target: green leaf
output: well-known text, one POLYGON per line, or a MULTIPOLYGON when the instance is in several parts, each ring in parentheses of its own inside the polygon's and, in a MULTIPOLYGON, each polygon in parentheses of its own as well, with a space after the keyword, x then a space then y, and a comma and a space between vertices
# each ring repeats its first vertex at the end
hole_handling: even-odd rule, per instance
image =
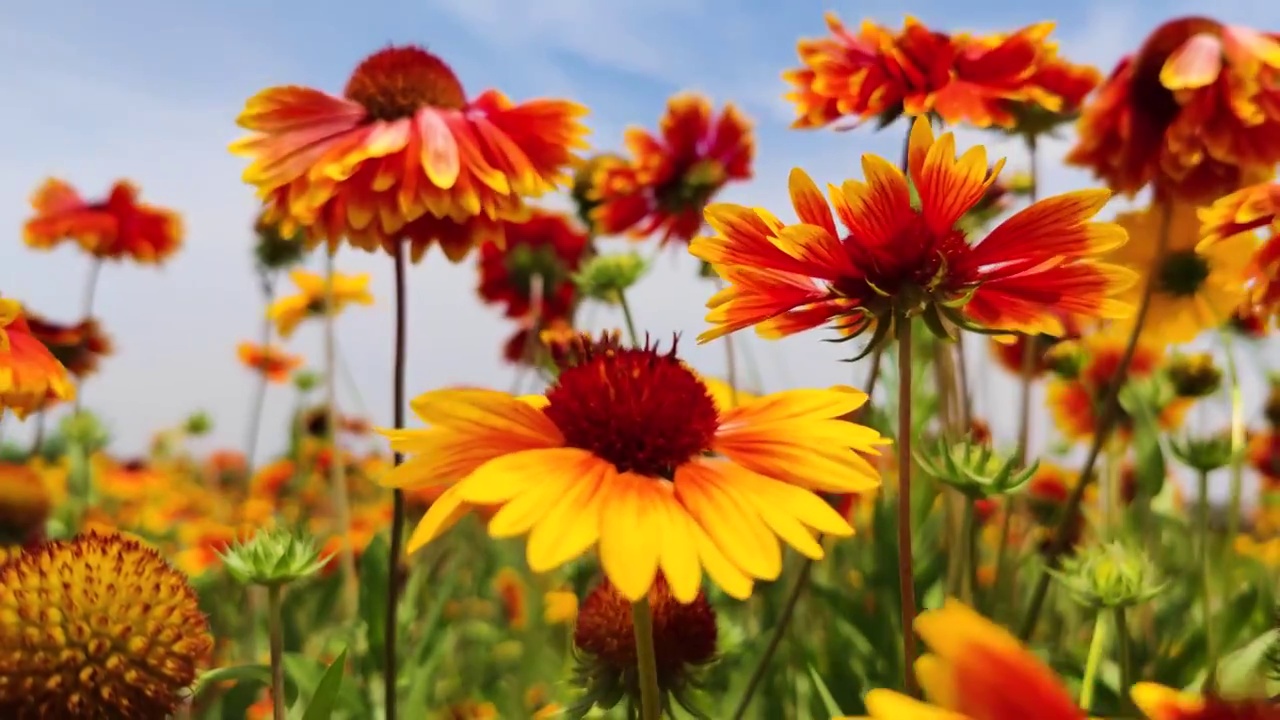
POLYGON ((1272 645, 1280 640, 1280 629, 1273 629, 1262 634, 1246 645, 1222 658, 1219 664, 1217 683, 1219 692, 1228 697, 1256 697, 1265 692, 1267 665, 1267 655, 1272 645))
POLYGON ((389 544, 384 536, 376 535, 361 556, 360 563, 359 609, 361 618, 365 623, 367 646, 365 664, 376 672, 381 672, 384 666, 387 598, 389 570, 389 544))
POLYGON ((259 683, 264 685, 270 683, 270 667, 266 665, 253 664, 223 667, 212 669, 202 674, 197 680, 193 690, 193 694, 198 694, 207 689, 212 685, 230 681, 259 683))
POLYGON ((326 669, 301 720, 327 720, 331 717, 334 707, 337 702, 343 681, 347 653, 345 649, 326 669))
POLYGON ((831 717, 839 717, 844 714, 832 696, 830 691, 815 669, 811 662, 807 667, 808 673, 815 689, 823 703, 826 713, 831 717))

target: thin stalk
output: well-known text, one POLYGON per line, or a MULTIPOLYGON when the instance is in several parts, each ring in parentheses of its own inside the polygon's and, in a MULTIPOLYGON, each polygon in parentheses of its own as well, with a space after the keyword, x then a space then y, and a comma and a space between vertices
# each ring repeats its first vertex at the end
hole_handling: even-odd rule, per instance
POLYGON ((43 446, 46 433, 47 421, 47 411, 41 409, 35 416, 35 430, 33 440, 29 452, 30 455, 35 455, 39 453, 43 446))
POLYGON ((1050 573, 1068 547, 1072 522, 1079 510, 1102 451, 1120 417, 1119 395, 1136 350, 1147 317, 1156 283, 1156 275, 1153 271, 1164 258, 1169 242, 1171 228, 1172 206, 1164 202, 1155 256, 1147 274, 1143 292, 1126 346, 1113 375, 1113 380, 1109 385, 1094 437, 1076 483, 1059 513, 1058 522, 1046 554, 1046 561, 1040 569, 1028 608, 1018 635, 1025 642, 1034 632, 1040 617, 1052 578, 1050 573))
POLYGON ((1242 514, 1243 477, 1244 473, 1246 434, 1242 385, 1240 380, 1234 345, 1230 331, 1222 331, 1230 398, 1230 436, 1231 450, 1229 500, 1227 519, 1227 538, 1233 541, 1239 532, 1242 514))
MULTIPOLYGON (((732 715, 732 720, 742 720, 755 693, 761 685, 773 658, 779 647, 810 578, 815 561, 807 557, 803 557, 796 578, 789 591, 780 614, 773 628, 766 646, 753 670, 742 695, 732 715)), ((880 368, 883 355, 883 345, 872 352, 867 380, 864 384, 869 401, 859 410, 860 417, 870 406, 880 374, 880 368)))
POLYGON ((624 292, 618 292, 618 302, 624 317, 625 327, 633 345, 639 346, 639 337, 631 308, 624 292))
POLYGON ((351 519, 350 496, 345 467, 338 441, 339 416, 337 401, 336 320, 334 289, 335 254, 329 251, 326 255, 325 275, 324 354, 324 366, 323 370, 326 398, 326 423, 330 460, 328 469, 329 479, 340 537, 339 561, 343 578, 342 583, 343 615, 347 618, 354 618, 358 611, 358 582, 354 549, 351 536, 351 519))
MULTIPOLYGON (((259 372, 257 375, 255 388, 251 403, 245 450, 246 477, 251 477, 254 470, 257 446, 259 440, 262 416, 264 411, 268 380, 265 373, 259 372)), ((261 286, 264 298, 264 305, 266 309, 261 320, 260 339, 264 351, 269 347, 272 336, 272 321, 268 313, 273 300, 274 293, 273 280, 265 270, 260 272, 261 286)))
POLYGON ((268 607, 268 614, 272 684, 273 716, 275 720, 287 720, 283 660, 282 586, 272 585, 267 587, 268 607))
POLYGON ((1084 675, 1082 679, 1079 706, 1086 713, 1090 713, 1098 674, 1104 654, 1107 641, 1107 630, 1108 626, 1106 614, 1099 611, 1095 621, 1089 648, 1084 675))
POLYGON ((1009 548, 1008 548, 1013 517, 1015 512, 1015 497, 1011 495, 1005 495, 1003 499, 1001 524, 996 556, 996 566, 992 586, 993 590, 988 615, 993 617, 1001 600, 1004 596, 1003 592, 1009 548))
MULTIPOLYGON (((384 688, 385 720, 397 720, 397 678, 398 660, 397 641, 399 636, 398 619, 400 580, 400 567, 405 521, 405 499, 402 489, 393 489, 393 512, 390 541, 385 635, 384 688)), ((393 385, 393 424, 396 429, 403 429, 405 424, 405 389, 407 314, 406 265, 404 243, 396 242, 394 253, 395 301, 395 327, 393 385)), ((393 456, 393 464, 398 467, 403 461, 403 454, 396 452, 393 456)))
POLYGON ((898 531, 897 535, 899 588, 901 599, 901 613, 904 684, 907 694, 914 696, 918 694, 914 668, 916 656, 916 642, 914 624, 917 612, 914 584, 911 513, 912 354, 911 322, 905 316, 897 319, 898 381, 898 429, 896 441, 898 452, 898 531))
POLYGON ((961 426, 960 431, 961 438, 967 436, 972 432, 972 398, 970 389, 964 340, 965 336, 961 333, 954 344, 958 405, 961 426))
POLYGON ((651 608, 647 597, 632 604, 632 619, 636 646, 638 678, 640 693, 640 720, 659 720, 662 713, 661 697, 658 678, 656 653, 653 636, 653 621, 651 608))
MULTIPOLYGON (((1020 370, 1020 378, 1021 388, 1019 404, 1019 419, 1017 439, 1017 458, 1019 467, 1025 467, 1028 459, 1031 424, 1031 400, 1037 359, 1037 336, 1025 335, 1024 340, 1025 345, 1020 370)), ((1029 204, 1035 204, 1038 196, 1038 140, 1036 134, 1029 134, 1027 138, 1027 142, 1030 183, 1028 198, 1029 204)))
POLYGON ((1217 667, 1217 650, 1213 619, 1212 577, 1211 573, 1212 557, 1210 546, 1210 513, 1208 472, 1200 472, 1198 479, 1197 526, 1198 544, 1197 551, 1198 555, 1201 585, 1201 598, 1203 610, 1203 623, 1206 651, 1206 665, 1210 683, 1217 667))
MULTIPOLYGON (((82 320, 92 319, 98 283, 103 262, 101 258, 94 257, 89 267, 86 278, 82 303, 82 320)), ((82 407, 84 378, 78 385, 73 407, 75 412, 79 412, 82 407)))
POLYGON ((1120 674, 1120 694, 1122 706, 1129 705, 1128 697, 1133 684, 1133 672, 1131 640, 1127 625, 1126 607, 1120 606, 1113 609, 1118 651, 1118 662, 1120 674))
POLYGON ((962 525, 962 535, 965 569, 963 575, 967 597, 967 601, 971 606, 975 603, 978 591, 977 575, 978 547, 977 537, 978 531, 976 516, 975 499, 965 496, 964 501, 964 507, 962 525))

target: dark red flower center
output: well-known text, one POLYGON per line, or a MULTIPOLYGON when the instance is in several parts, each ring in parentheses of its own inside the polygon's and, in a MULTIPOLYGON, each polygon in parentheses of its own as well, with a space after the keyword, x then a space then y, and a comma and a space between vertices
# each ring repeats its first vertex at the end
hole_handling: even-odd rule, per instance
POLYGON ((389 47, 366 58, 353 72, 344 91, 344 97, 363 106, 368 112, 370 119, 388 121, 411 117, 424 108, 460 109, 466 106, 466 96, 460 81, 448 65, 436 56, 419 47, 410 45, 389 47))
POLYGON ((612 343, 602 343, 579 352, 576 364, 563 369, 555 385, 546 393, 549 403, 544 412, 560 428, 568 446, 585 449, 622 470, 656 478, 672 478, 675 469, 710 449, 718 424, 718 411, 703 382, 675 357, 675 343, 669 353, 661 353, 650 343, 642 348, 624 348, 612 343))

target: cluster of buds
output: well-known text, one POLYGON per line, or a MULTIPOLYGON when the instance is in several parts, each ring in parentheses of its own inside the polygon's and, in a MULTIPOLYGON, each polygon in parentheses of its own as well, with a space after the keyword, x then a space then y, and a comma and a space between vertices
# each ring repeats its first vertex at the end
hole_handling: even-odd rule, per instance
POLYGON ((1061 569, 1053 572, 1054 576, 1079 604, 1095 609, 1132 607, 1146 602, 1158 595, 1166 585, 1150 558, 1141 550, 1121 542, 1113 542, 1085 547, 1063 561, 1061 569))

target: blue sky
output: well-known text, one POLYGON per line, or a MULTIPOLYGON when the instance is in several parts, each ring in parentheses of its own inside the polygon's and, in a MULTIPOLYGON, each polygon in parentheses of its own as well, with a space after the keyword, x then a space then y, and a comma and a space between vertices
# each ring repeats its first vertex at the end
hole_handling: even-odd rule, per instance
MULTIPOLYGON (((900 132, 791 132, 779 72, 795 64, 795 39, 823 34, 822 11, 833 8, 852 25, 865 15, 897 26, 906 11, 944 30, 1009 30, 1057 12, 1058 35, 1069 57, 1108 69, 1160 21, 1190 12, 1193 3, 1086 1, 1050 4, 1011 0, 959 3, 937 0, 838 2, 763 0, 537 0, 394 0, 373 4, 324 1, 185 3, 158 0, 5 2, 0 13, 0 94, 8 99, 0 130, 9 141, 0 182, 0 224, 11 228, 11 241, 0 244, 0 290, 55 318, 71 320, 78 310, 86 262, 69 249, 46 255, 27 252, 17 239, 30 191, 46 175, 62 176, 92 195, 120 176, 138 180, 147 199, 182 210, 188 226, 187 246, 163 271, 110 266, 103 272, 97 306, 120 351, 85 388, 86 402, 109 418, 124 451, 139 452, 154 429, 201 407, 214 414, 219 427, 210 445, 241 447, 248 409, 249 378, 235 361, 235 342, 256 336, 260 308, 248 252, 254 200, 239 178, 243 163, 224 149, 239 134, 233 119, 248 96, 266 85, 297 83, 339 92, 349 72, 366 54, 390 43, 421 43, 451 62, 471 93, 494 86, 518 99, 542 95, 571 97, 591 106, 592 142, 602 149, 615 148, 629 122, 653 127, 670 93, 691 88, 740 104, 757 123, 757 180, 725 194, 724 199, 767 206, 788 216, 784 189, 787 170, 799 164, 822 182, 856 176, 864 151, 896 156, 900 132)), ((472 266, 451 267, 434 254, 411 271, 410 393, 456 382, 507 387, 513 374, 496 357, 508 329, 470 298, 476 278, 472 266)), ((346 252, 338 258, 342 270, 373 272, 380 307, 350 311, 341 322, 342 344, 359 392, 345 391, 348 409, 363 405, 378 423, 389 419, 390 273, 385 257, 346 252)), ((724 367, 723 346, 693 347, 710 289, 687 257, 665 256, 634 298, 640 323, 656 333, 683 332, 689 358, 712 374, 724 367)), ((809 335, 782 343, 745 342, 768 387, 849 381, 850 367, 834 361, 848 352, 809 335)), ((1269 0, 1223 0, 1215 4, 1219 19, 1273 29, 1280 27, 1280 7, 1269 0)), ((999 430, 1012 430, 1009 384, 977 371, 976 400, 999 430)), ((1066 141, 1049 144, 1044 181, 1051 193, 1089 185, 1087 176, 1055 166, 1066 141)), ((285 390, 272 396, 263 447, 278 448, 291 399, 285 390)), ((315 328, 300 331, 290 348, 318 360, 320 332, 315 328)), ((1001 145, 1015 168, 1026 161, 1014 148, 1001 145)), ((967 132, 961 143, 993 139, 967 132)), ((597 325, 614 321, 598 313, 597 325)))

